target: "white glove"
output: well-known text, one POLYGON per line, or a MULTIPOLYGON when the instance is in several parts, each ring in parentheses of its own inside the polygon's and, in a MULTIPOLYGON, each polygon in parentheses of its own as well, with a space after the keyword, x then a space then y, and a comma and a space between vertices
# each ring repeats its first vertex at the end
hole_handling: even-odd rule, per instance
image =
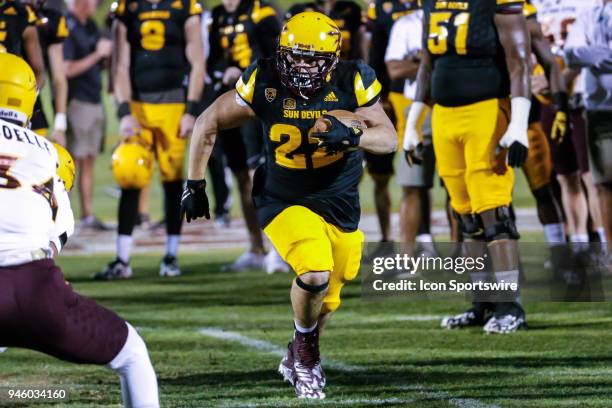
POLYGON ((429 108, 424 102, 416 101, 411 105, 407 119, 405 129, 403 141, 403 148, 405 156, 409 166, 422 163, 422 158, 418 153, 420 144, 422 146, 422 141, 421 130, 424 119, 428 112, 429 108))
POLYGON ((507 162, 510 167, 519 167, 523 165, 527 157, 528 151, 528 130, 529 114, 531 105, 531 101, 527 98, 523 97, 513 97, 511 101, 511 120, 505 133, 498 143, 500 147, 508 150, 507 162))

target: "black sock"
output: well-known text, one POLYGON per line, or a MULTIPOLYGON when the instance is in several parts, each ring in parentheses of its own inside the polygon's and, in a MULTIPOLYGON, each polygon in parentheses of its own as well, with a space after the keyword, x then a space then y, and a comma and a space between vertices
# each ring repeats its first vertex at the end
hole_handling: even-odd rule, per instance
POLYGON ((164 204, 165 212, 166 230, 168 235, 179 235, 181 232, 182 221, 180 218, 180 204, 183 187, 183 183, 182 179, 177 181, 163 183, 164 195, 164 204))
POLYGON ((122 189, 119 202, 118 217, 118 235, 131 235, 137 220, 138 214, 138 209, 140 190, 138 189, 122 189))

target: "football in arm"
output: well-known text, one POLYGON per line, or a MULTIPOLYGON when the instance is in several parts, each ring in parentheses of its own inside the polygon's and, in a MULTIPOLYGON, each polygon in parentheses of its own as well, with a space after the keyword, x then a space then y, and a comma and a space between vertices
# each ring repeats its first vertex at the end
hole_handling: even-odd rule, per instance
MULTIPOLYGON (((353 112, 348 111, 344 110, 334 110, 326 113, 326 115, 330 115, 335 117, 342 123, 348 127, 353 127, 366 130, 367 126, 364 118, 353 112)), ((330 120, 322 116, 318 118, 311 130, 311 132, 326 132, 330 130, 332 125, 330 120)))

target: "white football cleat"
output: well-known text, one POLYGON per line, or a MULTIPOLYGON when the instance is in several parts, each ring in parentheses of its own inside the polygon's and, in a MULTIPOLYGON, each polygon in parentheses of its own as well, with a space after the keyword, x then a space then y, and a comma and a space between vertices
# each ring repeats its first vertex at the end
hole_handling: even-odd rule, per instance
POLYGON ((249 251, 242 254, 233 264, 227 265, 222 268, 222 271, 230 272, 238 272, 245 271, 251 269, 263 269, 265 255, 249 251))
POLYGON ((133 273, 132 269, 129 264, 130 263, 125 263, 118 259, 115 260, 109 263, 103 270, 99 272, 94 275, 94 280, 110 280, 127 279, 132 277, 133 273))
POLYGON ((0 353, 4 353, 7 349, 7 347, 0 347, 0 353))
POLYGON ((282 258, 273 246, 269 251, 264 260, 264 268, 267 274, 273 274, 278 272, 287 273, 290 271, 290 267, 282 258))
POLYGON ((177 257, 166 255, 162 260, 160 264, 160 277, 176 277, 181 275, 181 271, 178 265, 177 257))

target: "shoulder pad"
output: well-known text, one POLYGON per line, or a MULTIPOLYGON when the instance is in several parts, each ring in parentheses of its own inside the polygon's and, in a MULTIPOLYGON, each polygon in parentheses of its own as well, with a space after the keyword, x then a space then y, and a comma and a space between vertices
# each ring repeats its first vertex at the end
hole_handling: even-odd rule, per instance
POLYGON ((250 105, 253 103, 253 96, 255 92, 255 86, 259 65, 259 61, 256 60, 246 68, 237 82, 235 88, 238 94, 244 101, 250 105))
POLYGON ((369 106, 377 102, 380 96, 382 87, 379 81, 378 81, 374 70, 362 60, 355 61, 354 85, 354 91, 358 106, 360 107, 365 106, 369 106))

